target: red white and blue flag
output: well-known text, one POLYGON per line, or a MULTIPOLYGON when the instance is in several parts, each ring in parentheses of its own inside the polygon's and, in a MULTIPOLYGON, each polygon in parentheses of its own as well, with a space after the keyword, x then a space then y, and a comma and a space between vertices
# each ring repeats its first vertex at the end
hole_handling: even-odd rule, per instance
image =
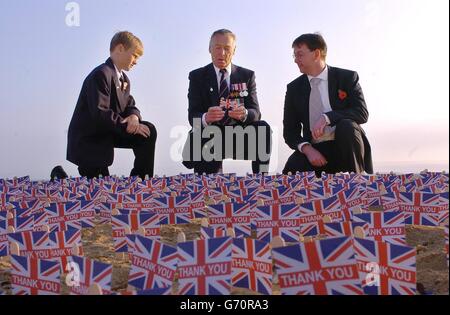
POLYGON ((25 256, 37 259, 38 258, 46 258, 40 255, 44 255, 48 248, 49 242, 49 233, 45 232, 38 232, 26 231, 24 232, 12 233, 8 234, 8 244, 10 249, 14 247, 18 248, 19 252, 17 253, 21 256, 25 256))
POLYGON ((112 229, 115 252, 128 252, 129 248, 126 234, 145 233, 143 236, 155 239, 160 239, 160 219, 158 214, 150 213, 132 213, 127 215, 116 215, 112 216, 112 229))
POLYGON ((399 195, 399 209, 405 213, 405 224, 410 225, 438 226, 440 217, 441 208, 441 198, 440 194, 434 194, 419 192, 405 193, 401 192, 399 195))
POLYGON ((157 287, 162 288, 171 287, 173 282, 178 262, 178 256, 177 249, 173 247, 156 240, 136 235, 131 256, 131 269, 128 283, 138 289, 145 290, 157 287))
POLYGON ((354 186, 349 189, 343 190, 337 193, 336 195, 339 200, 341 204, 345 222, 346 221, 351 220, 353 213, 363 207, 363 195, 362 191, 359 186, 354 186), (350 215, 350 217, 347 216, 350 215))
POLYGON ((279 281, 282 295, 363 295, 355 255, 352 238, 343 237, 345 238, 335 238, 303 243, 296 245, 271 249, 279 281))
POLYGON ((229 198, 231 198, 240 203, 245 202, 251 201, 252 200, 256 200, 256 193, 258 192, 258 188, 254 187, 252 188, 241 188, 234 190, 229 191, 228 194, 229 198))
POLYGON ((178 244, 178 252, 180 256, 178 267, 179 282, 178 295, 229 295, 231 286, 232 239, 228 237, 223 238, 219 238, 191 241, 178 244))
POLYGON ((122 194, 122 202, 121 202, 119 207, 122 209, 141 211, 150 210, 157 205, 154 201, 154 197, 150 194, 142 193, 138 193, 136 194, 122 194))
POLYGON ((89 288, 93 285, 98 285, 102 290, 102 294, 108 294, 111 292, 112 272, 112 265, 99 262, 85 257, 75 256, 70 256, 68 259, 69 265, 64 266, 69 268, 64 270, 67 272, 71 271, 75 273, 75 281, 74 285, 70 286, 70 291, 72 295, 89 295, 89 288), (76 264, 74 268, 72 268, 72 264, 76 264))
POLYGON ((351 237, 354 235, 354 231, 356 227, 361 227, 366 235, 368 231, 368 224, 360 222, 356 222, 348 221, 340 222, 326 223, 322 221, 318 221, 318 222, 300 225, 300 234, 305 237, 314 237, 318 236, 335 237, 351 237))
POLYGON ((354 215, 354 222, 361 222, 369 224, 368 231, 366 237, 368 239, 378 241, 383 241, 398 245, 406 245, 405 216, 403 212, 389 212, 385 213, 381 212, 372 212, 370 213, 365 213, 354 215))
POLYGON ((58 262, 38 259, 27 257, 11 255, 11 279, 12 295, 59 295, 61 287, 60 282, 60 266, 58 262))
POLYGON ((251 227, 250 225, 251 221, 250 208, 251 208, 249 203, 224 203, 216 205, 211 205, 207 207, 210 227, 217 228, 221 227, 226 229, 231 228, 235 230, 236 237, 246 237, 251 235, 251 227))
POLYGON ((277 188, 268 190, 264 190, 257 193, 257 199, 261 201, 263 206, 269 206, 273 204, 291 204, 295 203, 295 198, 292 189, 284 187, 279 187, 277 188))
POLYGON ((396 245, 385 242, 380 242, 364 239, 355 238, 354 242, 354 246, 360 274, 360 279, 365 293, 371 295, 416 295, 416 249, 408 246, 396 245))
POLYGON ((300 225, 317 222, 321 220, 327 215, 333 222, 338 222, 343 221, 345 217, 349 217, 350 215, 348 212, 345 216, 344 214, 340 200, 337 196, 333 196, 329 198, 317 200, 299 205, 299 210, 300 214, 299 221, 300 225))
POLYGON ((18 232, 33 231, 35 223, 34 218, 34 216, 26 217, 21 217, 15 216, 11 218, 8 218, 6 221, 7 228, 12 229, 13 229, 14 232, 18 232))
POLYGON ((67 229, 69 230, 49 233, 49 237, 48 250, 49 255, 48 259, 53 259, 57 258, 61 265, 63 270, 67 264, 67 257, 75 254, 82 255, 83 251, 81 237, 81 230, 75 229, 67 229))
POLYGON ((158 198, 154 198, 155 206, 152 210, 160 215, 160 222, 162 225, 171 224, 188 224, 193 217, 192 212, 190 205, 190 197, 188 194, 187 196, 171 197, 158 198))
POLYGON ((256 207, 255 212, 255 226, 257 234, 257 239, 266 242, 270 243, 274 237, 279 236, 283 238, 287 242, 299 242, 299 206, 294 204, 289 204, 287 205, 277 205, 256 207))
POLYGON ((247 238, 243 239, 233 239, 232 256, 232 286, 246 289, 263 294, 270 295, 272 294, 272 267, 271 248, 268 243, 252 239, 247 238))
MULTIPOLYGON (((51 203, 49 207, 45 207, 46 223, 49 227, 51 232, 56 231, 64 231, 70 228, 81 229, 81 204, 79 200, 74 202, 63 202, 51 203)), ((36 223, 36 225, 41 225, 41 223, 45 224, 44 222, 36 223)))
POLYGON ((300 200, 300 203, 308 203, 317 200, 326 199, 331 196, 322 188, 319 188, 315 189, 301 189, 293 192, 294 196, 297 200, 300 200))

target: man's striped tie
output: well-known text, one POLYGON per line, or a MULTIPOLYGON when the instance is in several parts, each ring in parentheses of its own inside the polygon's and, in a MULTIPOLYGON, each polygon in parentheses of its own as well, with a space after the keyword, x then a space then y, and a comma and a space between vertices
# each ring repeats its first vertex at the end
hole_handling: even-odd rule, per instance
MULTIPOLYGON (((220 86, 219 96, 219 100, 223 99, 226 101, 229 97, 230 93, 228 85, 226 78, 227 70, 225 69, 221 69, 220 71, 221 75, 220 86)), ((228 109, 227 111, 226 109, 224 118, 220 122, 221 125, 228 125, 231 123, 231 119, 228 115, 228 109)))
POLYGON ((228 84, 226 78, 227 69, 222 69, 220 70, 221 76, 220 84, 219 99, 225 98, 223 99, 228 99, 230 93, 229 90, 228 84))

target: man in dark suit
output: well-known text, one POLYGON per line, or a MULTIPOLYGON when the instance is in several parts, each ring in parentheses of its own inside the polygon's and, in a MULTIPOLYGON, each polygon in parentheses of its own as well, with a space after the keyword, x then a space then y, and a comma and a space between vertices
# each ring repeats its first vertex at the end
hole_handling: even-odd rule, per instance
POLYGON ((189 75, 189 90, 188 94, 189 106, 188 112, 190 125, 194 128, 190 131, 183 152, 183 163, 189 170, 193 168, 195 173, 204 174, 218 173, 222 171, 222 159, 227 158, 252 161, 252 169, 254 173, 267 173, 270 161, 271 145, 271 130, 269 125, 262 120, 257 97, 255 75, 253 71, 231 64, 236 48, 235 36, 231 31, 223 29, 213 33, 210 40, 209 50, 212 58, 212 63, 202 68, 192 71, 189 75))
POLYGON ((129 32, 119 32, 113 37, 110 47, 110 56, 105 63, 94 69, 85 80, 69 127, 68 136, 67 159, 78 166, 80 175, 90 178, 109 175, 108 166, 113 164, 114 148, 132 148, 135 156, 134 167, 131 172, 130 176, 139 176, 144 179, 146 175, 152 177, 154 170, 154 158, 157 133, 154 125, 143 120, 133 98, 130 94, 130 81, 124 71, 129 71, 143 54, 143 46, 141 40, 129 32))
POLYGON ((369 115, 362 90, 359 83, 359 77, 356 72, 333 67, 326 65, 327 46, 322 36, 318 34, 304 34, 294 41, 293 46, 295 62, 303 75, 289 84, 287 88, 284 111, 283 132, 285 142, 295 151, 288 160, 283 171, 284 174, 307 171, 316 171, 317 175, 324 171, 330 174, 340 172, 373 173, 373 169, 370 144, 361 125, 367 122, 369 115))

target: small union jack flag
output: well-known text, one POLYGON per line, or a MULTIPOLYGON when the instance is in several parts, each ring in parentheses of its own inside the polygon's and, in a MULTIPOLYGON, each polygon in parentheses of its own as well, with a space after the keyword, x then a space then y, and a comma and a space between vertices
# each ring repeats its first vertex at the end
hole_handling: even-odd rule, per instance
POLYGON ((106 198, 105 202, 115 204, 122 203, 123 201, 123 194, 119 194, 107 193, 106 194, 102 194, 102 196, 106 198))
POLYGON ((208 188, 200 184, 190 184, 192 185, 187 185, 184 190, 187 193, 196 193, 201 192, 206 193, 207 189, 208 188))
POLYGON ((51 261, 19 256, 11 255, 11 283, 13 295, 58 295, 60 292, 60 266, 58 262, 51 261))
POLYGON ((322 221, 318 221, 318 222, 306 224, 300 226, 300 234, 305 237, 315 237, 319 235, 329 237, 351 237, 354 235, 354 231, 356 227, 361 227, 366 235, 368 231, 368 224, 361 222, 353 222, 349 221, 330 223, 325 223, 322 221))
POLYGON ((34 225, 35 225, 34 216, 26 217, 19 217, 15 216, 11 218, 8 218, 6 221, 7 228, 14 229, 14 232, 18 232, 33 231, 34 225))
POLYGON ((27 185, 31 184, 30 183, 30 177, 28 176, 25 176, 17 178, 18 177, 16 177, 12 179, 1 179, 0 181, 1 186, 16 187, 27 185))
POLYGON ((219 238, 200 240, 182 243, 178 243, 178 252, 180 256, 178 267, 179 282, 178 295, 229 295, 231 286, 232 239, 228 237, 223 238, 219 238))
POLYGON ((90 201, 96 200, 100 198, 104 192, 98 188, 94 188, 96 189, 89 190, 81 197, 77 198, 77 200, 83 201, 81 200, 90 201))
POLYGON ((49 233, 49 241, 48 245, 49 253, 49 259, 53 259, 57 258, 57 259, 61 264, 63 270, 67 264, 67 257, 75 254, 82 255, 82 251, 81 230, 75 229, 67 229, 69 230, 49 233), (75 249, 77 249, 78 253, 74 252, 75 249))
MULTIPOLYGON (((47 207, 45 207, 46 220, 46 223, 49 227, 51 232, 56 231, 64 231, 70 228, 81 229, 81 204, 79 200, 74 202, 63 202, 52 203, 47 207)), ((45 222, 45 221, 40 221, 35 225, 41 225, 40 222, 45 222)))
POLYGON ((69 264, 65 265, 65 272, 74 272, 75 278, 74 285, 70 286, 70 291, 72 295, 89 295, 89 288, 94 284, 99 286, 102 290, 102 294, 107 294, 111 292, 112 272, 112 265, 99 262, 88 258, 77 256, 71 256, 67 258, 69 264))
POLYGON ((256 188, 239 188, 241 189, 232 190, 228 192, 228 197, 233 199, 237 202, 241 203, 250 201, 251 200, 256 200, 256 192, 259 190, 256 188))
POLYGON ((112 231, 113 235, 114 245, 115 252, 128 252, 129 248, 127 239, 125 234, 133 234, 137 233, 141 230, 145 233, 145 237, 148 237, 154 239, 160 239, 160 219, 158 214, 148 213, 132 213, 127 215, 118 215, 112 216, 112 231))
POLYGON ((441 196, 438 194, 432 194, 420 192, 414 192, 412 193, 399 193, 399 209, 405 213, 405 224, 410 225, 438 226, 439 222, 440 212, 442 208, 441 205, 441 196))
POLYGON ((251 220, 250 211, 250 204, 248 203, 238 204, 240 203, 223 203, 221 204, 208 206, 207 208, 209 219, 209 223, 211 227, 218 228, 216 227, 230 228, 234 229, 237 237, 246 237, 251 235, 251 229, 250 224, 251 220))
POLYGON ((163 244, 159 241, 137 235, 136 234, 131 257, 131 269, 129 277, 129 284, 141 290, 150 289, 157 287, 162 288, 171 287, 175 274, 178 262, 178 257, 177 249, 171 246, 163 244))
POLYGON ((13 205, 15 209, 15 216, 22 217, 28 217, 36 213, 44 211, 43 204, 42 206, 43 203, 36 199, 36 200, 28 202, 11 202, 11 205, 13 205))
POLYGON ((262 201, 264 207, 265 206, 269 206, 273 204, 291 204, 295 203, 295 198, 292 189, 283 187, 279 187, 277 188, 268 190, 264 190, 257 193, 257 199, 262 201))
POLYGON ((399 211, 399 209, 398 192, 392 192, 380 196, 379 199, 379 206, 381 206, 383 211, 386 212, 395 211, 399 211))
POLYGON ((302 202, 300 203, 308 203, 317 200, 326 199, 330 197, 330 194, 326 192, 323 188, 318 188, 316 189, 301 189, 293 192, 294 195, 296 199, 300 199, 302 202))
POLYGON ((274 237, 279 236, 283 238, 287 242, 299 242, 299 219, 300 215, 299 210, 299 206, 294 204, 289 204, 287 205, 277 205, 256 207, 255 212, 255 225, 257 233, 257 239, 266 242, 271 242, 274 237))
POLYGON ((49 240, 49 234, 45 232, 38 232, 26 231, 24 232, 12 233, 8 234, 8 238, 9 248, 18 247, 19 253, 17 253, 21 256, 28 256, 34 258, 46 258, 45 256, 41 257, 40 256, 41 253, 45 254, 48 248, 49 240))
POLYGON ((343 237, 345 238, 335 238, 303 243, 296 245, 271 249, 277 271, 279 282, 282 294, 287 295, 362 295, 363 291, 361 287, 355 255, 352 238, 343 237))
POLYGON ((208 197, 218 202, 222 201, 223 197, 226 196, 228 197, 229 195, 230 188, 231 188, 233 184, 232 183, 228 183, 216 188, 209 188, 208 191, 208 197))
POLYGON ((377 181, 373 182, 366 182, 365 185, 365 189, 363 189, 364 195, 364 206, 365 206, 364 210, 366 210, 370 207, 381 206, 381 196, 388 193, 388 192, 385 186, 385 182, 381 181, 377 181))
POLYGON ((256 240, 246 238, 246 239, 233 239, 232 256, 232 286, 241 288, 245 288, 253 291, 268 295, 272 295, 272 266, 271 249, 268 243, 256 240))
POLYGON ((351 220, 354 212, 363 207, 363 195, 362 191, 359 186, 354 186, 350 188, 341 191, 335 194, 340 201, 344 215, 344 220, 346 221, 351 220))
POLYGON ((378 241, 383 241, 398 245, 406 245, 405 216, 403 212, 390 212, 386 213, 378 212, 374 212, 370 213, 365 213, 354 215, 354 222, 363 222, 369 224, 368 231, 366 237, 368 239, 378 241))
POLYGON ((203 227, 202 225, 200 232, 200 238, 203 239, 215 238, 226 237, 227 235, 227 230, 223 227, 213 228, 207 227, 203 227))
POLYGON ((363 287, 365 293, 371 295, 415 295, 416 291, 416 252, 415 248, 363 239, 354 238, 354 246, 361 280, 363 287))
POLYGON ((300 224, 305 224, 317 222, 321 220, 327 215, 333 222, 338 222, 342 221, 346 218, 350 217, 350 213, 343 214, 341 203, 337 196, 333 196, 329 198, 317 200, 310 202, 302 204, 299 207, 300 216, 299 219, 300 224))
POLYGON ((157 198, 154 199, 156 206, 152 210, 159 214, 161 219, 160 223, 163 225, 168 224, 188 224, 193 217, 192 212, 190 205, 190 196, 171 197, 157 198))
POLYGON ((142 211, 149 210, 158 205, 154 202, 153 197, 151 194, 145 194, 139 193, 141 194, 122 194, 122 201, 120 204, 120 208, 122 209, 126 209, 138 211, 142 211))
POLYGON ((247 188, 257 188, 261 187, 261 181, 258 179, 248 179, 244 177, 243 178, 239 178, 237 181, 237 184, 240 189, 247 188))

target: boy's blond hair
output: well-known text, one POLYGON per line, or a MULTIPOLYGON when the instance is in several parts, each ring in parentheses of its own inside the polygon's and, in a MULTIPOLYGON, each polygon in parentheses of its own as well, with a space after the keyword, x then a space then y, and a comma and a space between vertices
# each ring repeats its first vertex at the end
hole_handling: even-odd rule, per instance
POLYGON ((133 47, 137 47, 137 53, 142 56, 144 51, 143 45, 141 40, 136 36, 132 33, 127 31, 120 31, 114 35, 111 41, 110 48, 110 52, 111 52, 120 44, 122 44, 127 50, 133 47))

